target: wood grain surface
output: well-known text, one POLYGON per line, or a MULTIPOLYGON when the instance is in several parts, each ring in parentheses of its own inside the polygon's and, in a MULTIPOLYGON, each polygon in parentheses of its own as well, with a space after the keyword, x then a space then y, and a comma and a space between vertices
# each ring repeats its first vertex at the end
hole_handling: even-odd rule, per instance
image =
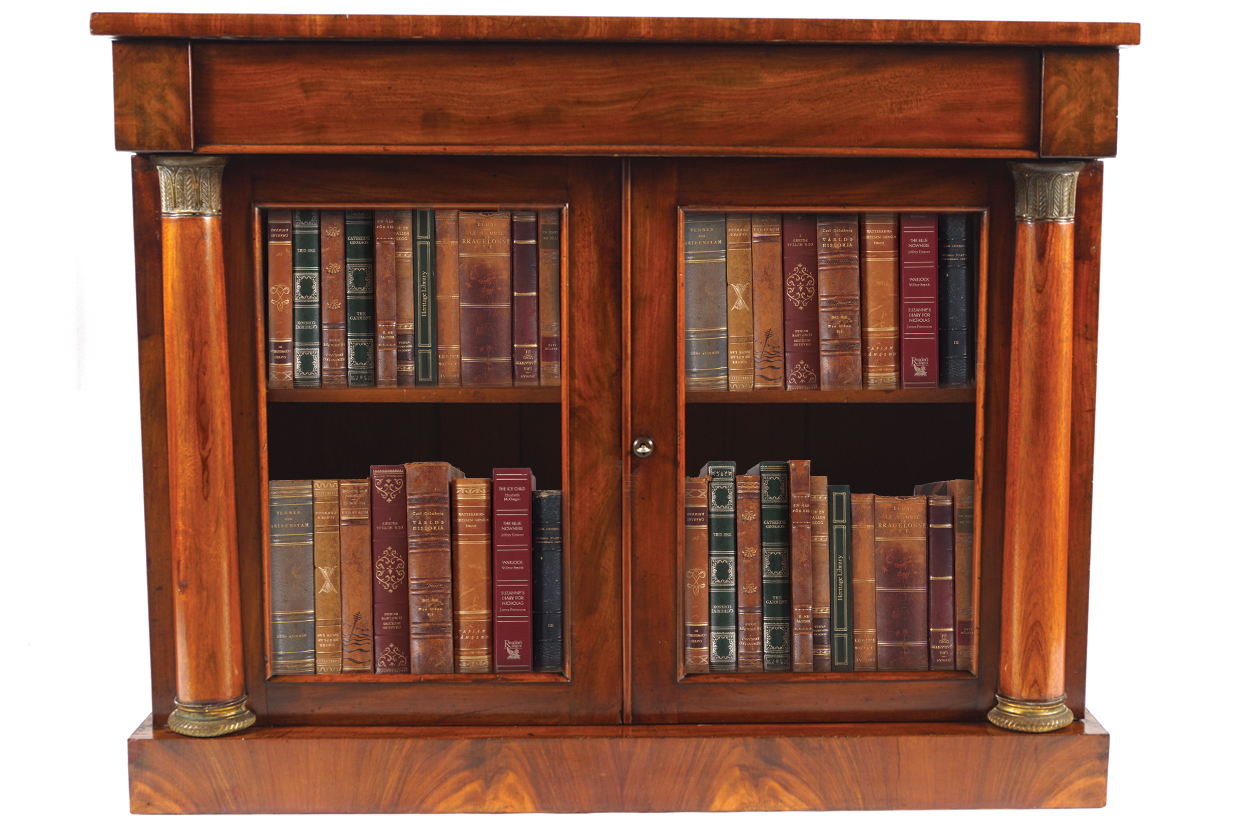
POLYGON ((193 149, 191 105, 190 45, 186 40, 142 40, 113 42, 115 149, 129 151, 189 151, 193 149))
POLYGON ((1043 51, 1041 136, 1039 154, 1043 157, 1115 157, 1117 148, 1119 53, 1117 49, 1061 48, 1048 48, 1043 51))
POLYGON ((471 403, 560 403, 562 391, 557 387, 534 388, 335 388, 273 389, 266 391, 268 402, 350 402, 471 403))

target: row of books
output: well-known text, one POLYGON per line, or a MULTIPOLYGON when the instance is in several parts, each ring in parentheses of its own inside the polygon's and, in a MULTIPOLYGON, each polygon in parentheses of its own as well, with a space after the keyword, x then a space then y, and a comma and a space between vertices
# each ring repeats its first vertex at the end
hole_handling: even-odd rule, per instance
POLYGON ((851 493, 849 485, 830 485, 827 477, 810 474, 810 460, 763 462, 739 476, 734 461, 710 462, 685 482, 684 663, 685 673, 911 670, 971 670, 976 638, 973 617, 973 483, 969 480, 940 481, 916 487, 914 496, 891 497, 851 493))
POLYGON ((823 390, 961 387, 975 382, 974 319, 975 218, 966 213, 926 214, 705 213, 684 214, 683 245, 685 297, 685 378, 687 391, 823 390))
POLYGON ((495 673, 563 670, 561 491, 537 491, 530 469, 495 469, 491 478, 465 478, 460 470, 440 461, 372 467, 369 479, 280 481, 269 482, 269 604, 272 674, 332 674, 356 672, 395 674, 495 673))
POLYGON ((358 210, 270 209, 267 213, 268 354, 270 388, 460 386, 558 386, 560 382, 561 219, 559 210, 476 212, 451 209, 358 210))

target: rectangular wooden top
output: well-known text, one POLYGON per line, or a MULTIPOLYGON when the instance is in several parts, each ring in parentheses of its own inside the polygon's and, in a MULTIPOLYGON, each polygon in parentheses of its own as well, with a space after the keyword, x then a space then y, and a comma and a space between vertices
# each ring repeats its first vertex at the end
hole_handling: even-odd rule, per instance
POLYGON ((1102 47, 1140 44, 1140 25, 1136 23, 764 19, 681 18, 545 17, 382 15, 103 13, 91 14, 91 34, 132 38, 344 40, 402 41, 413 40, 456 41, 730 42, 745 43, 1048 45, 1093 46, 1102 47))

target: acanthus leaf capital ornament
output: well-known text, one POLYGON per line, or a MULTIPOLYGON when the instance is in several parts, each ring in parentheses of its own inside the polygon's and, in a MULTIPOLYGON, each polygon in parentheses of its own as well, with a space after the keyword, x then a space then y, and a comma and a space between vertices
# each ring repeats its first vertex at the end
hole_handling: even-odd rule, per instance
POLYGON ((150 159, 156 167, 160 185, 162 214, 166 216, 215 216, 221 214, 221 188, 222 172, 229 158, 222 156, 154 156, 150 159))
POLYGON ((1015 180, 1015 214, 1017 220, 1044 221, 1062 221, 1074 219, 1077 182, 1080 173, 1084 166, 1084 162, 1011 162, 1009 166, 1015 180))

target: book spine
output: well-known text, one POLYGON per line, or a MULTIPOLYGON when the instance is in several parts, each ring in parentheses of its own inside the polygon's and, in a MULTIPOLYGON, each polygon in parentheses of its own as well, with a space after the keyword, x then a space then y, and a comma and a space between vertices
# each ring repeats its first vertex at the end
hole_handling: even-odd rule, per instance
POLYGON ((376 387, 392 388, 397 386, 397 285, 395 247, 395 212, 388 210, 374 211, 374 260, 376 351, 376 387))
POLYGON ((789 461, 790 503, 789 512, 792 630, 792 672, 811 672, 813 668, 813 583, 811 537, 810 461, 789 461))
POLYGON ((847 672, 854 670, 853 632, 854 622, 852 598, 851 539, 851 497, 849 485, 834 485, 828 487, 827 496, 828 500, 830 548, 831 642, 831 670, 847 672))
POLYGON ((293 362, 294 388, 316 388, 321 386, 320 313, 320 266, 319 253, 320 219, 318 210, 294 210, 293 215, 293 362))
POLYGON ((293 388, 293 269, 292 214, 291 210, 278 210, 270 209, 267 218, 268 229, 267 250, 269 361, 268 388, 293 388))
POLYGON ((732 213, 726 215, 726 244, 728 385, 730 391, 748 391, 753 389, 755 372, 753 343, 754 339, 752 304, 752 227, 750 214, 732 213))
POLYGON ((761 513, 763 562, 762 573, 764 648, 764 671, 790 671, 792 634, 789 502, 789 468, 786 462, 759 463, 758 470, 761 480, 761 513))
POLYGON ((373 615, 372 592, 373 584, 371 547, 370 480, 339 480, 340 524, 340 590, 342 609, 342 671, 347 672, 373 672, 373 615))
POLYGON ((690 213, 685 215, 683 235, 685 336, 685 378, 687 390, 726 390, 728 381, 726 278, 726 238, 725 215, 720 213, 690 213))
POLYGON ((712 672, 734 672, 737 668, 736 577, 735 504, 734 465, 715 467, 708 473, 712 475, 708 485, 708 549, 709 571, 708 582, 709 604, 710 666, 712 672))
POLYGON ((968 215, 960 213, 941 214, 938 219, 939 261, 938 287, 939 369, 939 384, 944 387, 961 387, 970 384, 968 331, 971 318, 969 280, 968 215))
POLYGON ((375 295, 373 252, 373 213, 369 211, 345 211, 346 241, 345 245, 347 322, 347 374, 349 387, 368 387, 374 385, 376 332, 374 307, 375 295))
POLYGON ((540 381, 542 386, 559 386, 561 373, 561 219, 559 210, 544 210, 538 212, 539 234, 539 283, 540 381))
POLYGON ((405 479, 407 532, 406 537, 406 553, 408 570, 406 619, 412 674, 435 674, 450 673, 454 671, 452 581, 452 519, 449 506, 452 481, 451 468, 445 462, 407 463, 403 469, 405 479))
POLYGON ((413 212, 409 210, 395 210, 394 214, 396 305, 396 382, 398 387, 411 387, 415 385, 415 293, 413 235, 413 212))
POLYGON ((512 213, 512 335, 514 385, 519 386, 537 386, 539 382, 539 335, 538 328, 539 306, 539 278, 537 213, 532 211, 517 211, 512 213))
POLYGON ((434 256, 434 212, 429 209, 412 210, 413 221, 412 225, 414 272, 414 341, 415 385, 421 387, 435 386, 437 382, 437 307, 435 295, 434 256))
POLYGON ((270 592, 271 664, 273 674, 311 674, 315 672, 314 538, 313 481, 269 481, 270 592))
POLYGON ((948 480, 948 492, 953 498, 954 525, 956 661, 956 670, 973 670, 973 662, 976 646, 973 609, 974 601, 973 587, 974 573, 974 480, 948 480))
POLYGON ((337 480, 314 480, 313 485, 315 594, 315 646, 316 674, 336 674, 342 672, 342 629, 340 551, 340 527, 339 492, 337 480))
POLYGON ((821 390, 861 389, 862 385, 860 294, 859 223, 857 214, 821 214, 817 221, 821 390))
POLYGON ((738 670, 742 672, 763 672, 763 657, 762 584, 760 478, 756 475, 741 475, 736 477, 737 594, 738 650, 738 670))
POLYGON ((897 214, 862 214, 861 219, 861 300, 863 388, 892 390, 900 388, 898 274, 899 261, 898 220, 897 214))
POLYGON ((810 479, 812 591, 813 605, 813 670, 817 672, 828 672, 832 670, 830 619, 831 597, 829 501, 828 477, 812 475, 810 479))
POLYGON ((816 214, 785 214, 782 223, 784 294, 784 342, 786 390, 819 390, 819 325, 817 291, 816 214))
MULTIPOLYGON (((478 213, 461 211, 459 217, 461 379, 464 386, 509 386, 513 385, 511 296, 512 290, 511 247, 511 216, 510 212, 478 213)), ((502 650, 497 641, 496 652, 502 650)))
POLYGON ((534 566, 534 670, 544 672, 563 672, 563 661, 562 494, 558 491, 535 491, 533 499, 534 536, 533 540, 534 566))
POLYGON ((928 527, 929 639, 929 669, 934 670, 952 670, 956 669, 954 567, 954 510, 952 497, 946 496, 933 496, 928 498, 928 527))
POLYGON ((436 294, 435 308, 438 325, 436 332, 437 384, 441 387, 461 387, 460 306, 460 281, 458 211, 451 209, 434 211, 434 279, 436 294))
POLYGON ((852 621, 853 665, 855 671, 877 671, 876 587, 875 496, 871 494, 851 494, 850 556, 852 621))
POLYGON ((927 670, 929 661, 928 626, 928 595, 927 496, 910 497, 876 497, 875 513, 877 662, 879 670, 927 670))
POLYGON ((373 620, 375 673, 382 674, 408 673, 410 667, 409 607, 405 594, 408 588, 406 555, 408 547, 406 524, 405 473, 401 466, 370 466, 371 496, 373 592, 373 620))
POLYGON ((347 386, 347 313, 344 256, 345 220, 344 211, 321 211, 320 245, 321 251, 321 355, 322 388, 343 388, 347 386))
POLYGON ((708 584, 709 570, 708 507, 708 477, 698 477, 685 479, 684 609, 685 613, 684 649, 684 669, 686 674, 710 672, 710 625, 708 584))
POLYGON ((900 275, 901 379, 903 388, 938 388, 938 245, 937 214, 901 214, 900 219, 900 275))
POLYGON ((533 570, 532 555, 534 478, 529 468, 504 469, 498 468, 492 472, 492 508, 494 608, 494 644, 496 672, 527 672, 533 670, 533 570))
POLYGON ((458 478, 452 481, 450 508, 452 522, 451 537, 451 565, 453 572, 451 586, 454 591, 453 619, 455 643, 455 671, 459 673, 490 673, 492 666, 491 640, 492 636, 491 535, 491 481, 487 478, 458 478))
POLYGON ((784 329, 782 274, 781 214, 752 214, 752 281, 754 389, 782 389, 784 382, 784 360, 782 340, 784 329))

